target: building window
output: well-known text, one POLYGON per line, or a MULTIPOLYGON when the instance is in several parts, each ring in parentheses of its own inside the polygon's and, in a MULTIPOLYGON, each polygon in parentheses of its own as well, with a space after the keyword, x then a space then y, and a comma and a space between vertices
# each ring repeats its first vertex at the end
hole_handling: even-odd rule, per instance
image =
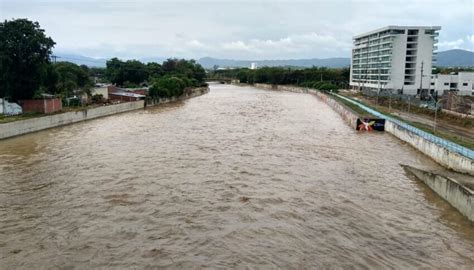
POLYGON ((431 85, 435 85, 435 83, 433 82, 431 82, 431 85))
POLYGON ((463 83, 463 86, 468 86, 468 83, 463 83))
POLYGON ((449 83, 447 82, 444 83, 445 86, 449 86, 449 83))

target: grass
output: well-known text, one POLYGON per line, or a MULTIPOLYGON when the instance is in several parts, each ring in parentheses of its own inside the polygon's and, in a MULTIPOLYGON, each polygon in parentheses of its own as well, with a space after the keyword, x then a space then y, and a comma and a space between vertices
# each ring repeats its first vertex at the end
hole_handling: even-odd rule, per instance
POLYGON ((373 117, 372 115, 360 107, 346 100, 340 98, 336 96, 330 96, 333 98, 340 103, 341 103, 352 110, 353 111, 361 118, 368 117, 373 117))
MULTIPOLYGON (((440 131, 433 132, 433 127, 429 125, 424 124, 417 122, 412 122, 398 116, 394 115, 389 112, 389 108, 382 106, 376 106, 378 107, 370 106, 373 104, 367 104, 367 102, 363 102, 359 100, 357 101, 371 108, 391 117, 397 119, 406 123, 422 130, 426 132, 460 145, 466 147, 470 149, 474 149, 474 141, 468 138, 451 133, 440 131)), ((348 106, 351 104, 356 107, 363 111, 365 111, 356 105, 346 101, 339 98, 338 97, 338 101, 345 102, 344 104, 348 106)))
POLYGON ((443 131, 439 131, 433 132, 433 127, 431 126, 416 122, 411 122, 401 119, 403 121, 409 124, 426 132, 442 138, 470 149, 474 149, 474 141, 468 138, 463 137, 455 134, 449 133, 443 131))
POLYGON ((24 113, 19 115, 7 116, 0 114, 0 124, 8 123, 18 121, 29 119, 57 114, 65 113, 67 112, 80 111, 97 107, 104 106, 99 104, 91 104, 91 105, 80 107, 65 107, 60 111, 48 114, 38 113, 24 113))
POLYGON ((0 124, 23 120, 34 118, 44 116, 44 114, 34 113, 25 113, 20 115, 16 115, 10 116, 0 115, 0 124))

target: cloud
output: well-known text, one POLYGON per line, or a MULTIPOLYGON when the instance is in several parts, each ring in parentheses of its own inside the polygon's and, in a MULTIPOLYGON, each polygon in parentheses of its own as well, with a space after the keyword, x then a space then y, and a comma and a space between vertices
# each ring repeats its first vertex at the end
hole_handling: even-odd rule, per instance
POLYGON ((459 49, 464 44, 464 40, 462 39, 456 39, 458 40, 451 41, 447 41, 439 42, 438 45, 439 48, 444 50, 455 49, 459 49))
POLYGON ((337 39, 335 36, 320 34, 312 32, 312 33, 295 34, 277 39, 251 39, 247 41, 241 41, 243 40, 222 43, 220 47, 221 49, 239 53, 241 59, 252 57, 269 58, 282 58, 283 54, 286 58, 297 57, 332 57, 337 56, 342 52, 347 53, 352 46, 350 42, 337 39), (322 52, 318 55, 315 55, 315 52, 322 52))
POLYGON ((388 25, 442 25, 439 46, 440 50, 455 48, 473 49, 473 28, 469 23, 473 17, 472 0, 387 0, 383 1, 367 0, 322 0, 276 1, 224 0, 220 1, 208 0, 155 0, 123 0, 119 1, 111 0, 95 1, 88 0, 0 0, 0 20, 16 18, 27 18, 38 22, 57 43, 56 49, 97 57, 113 57, 134 58, 151 56, 197 58, 205 56, 240 59, 268 59, 346 57, 350 56, 352 36, 388 25))
POLYGON ((466 40, 473 44, 474 44, 474 34, 472 35, 468 35, 466 38, 466 40))

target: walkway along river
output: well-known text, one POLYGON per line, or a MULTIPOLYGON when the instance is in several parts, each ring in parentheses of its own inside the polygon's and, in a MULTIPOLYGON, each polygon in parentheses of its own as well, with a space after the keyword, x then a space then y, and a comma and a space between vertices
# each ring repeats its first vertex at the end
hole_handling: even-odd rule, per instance
POLYGON ((430 169, 442 169, 430 159, 393 137, 383 133, 358 133, 344 123, 337 114, 314 96, 225 85, 212 85, 210 94, 175 104, 108 117, 0 141, 0 269, 69 268, 142 268, 159 266, 172 268, 235 267, 301 269, 331 267, 382 268, 391 266, 400 269, 414 268, 469 269, 474 268, 474 226, 427 187, 406 175, 399 163, 430 169))

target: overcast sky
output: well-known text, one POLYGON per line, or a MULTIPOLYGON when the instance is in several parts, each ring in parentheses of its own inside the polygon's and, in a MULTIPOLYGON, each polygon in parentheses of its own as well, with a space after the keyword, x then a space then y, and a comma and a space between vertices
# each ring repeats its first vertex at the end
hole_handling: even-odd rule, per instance
POLYGON ((198 58, 206 56, 237 59, 275 59, 349 57, 352 39, 354 35, 389 25, 442 25, 439 41, 439 50, 458 48, 474 51, 474 13, 473 0, 357 0, 269 1, 251 1, 231 0, 209 1, 187 1, 131 0, 111 1, 89 0, 0 0, 0 19, 25 18, 39 22, 41 26, 56 43, 56 52, 81 54, 87 56, 109 58, 115 56, 123 58, 158 57, 173 57, 198 58))

